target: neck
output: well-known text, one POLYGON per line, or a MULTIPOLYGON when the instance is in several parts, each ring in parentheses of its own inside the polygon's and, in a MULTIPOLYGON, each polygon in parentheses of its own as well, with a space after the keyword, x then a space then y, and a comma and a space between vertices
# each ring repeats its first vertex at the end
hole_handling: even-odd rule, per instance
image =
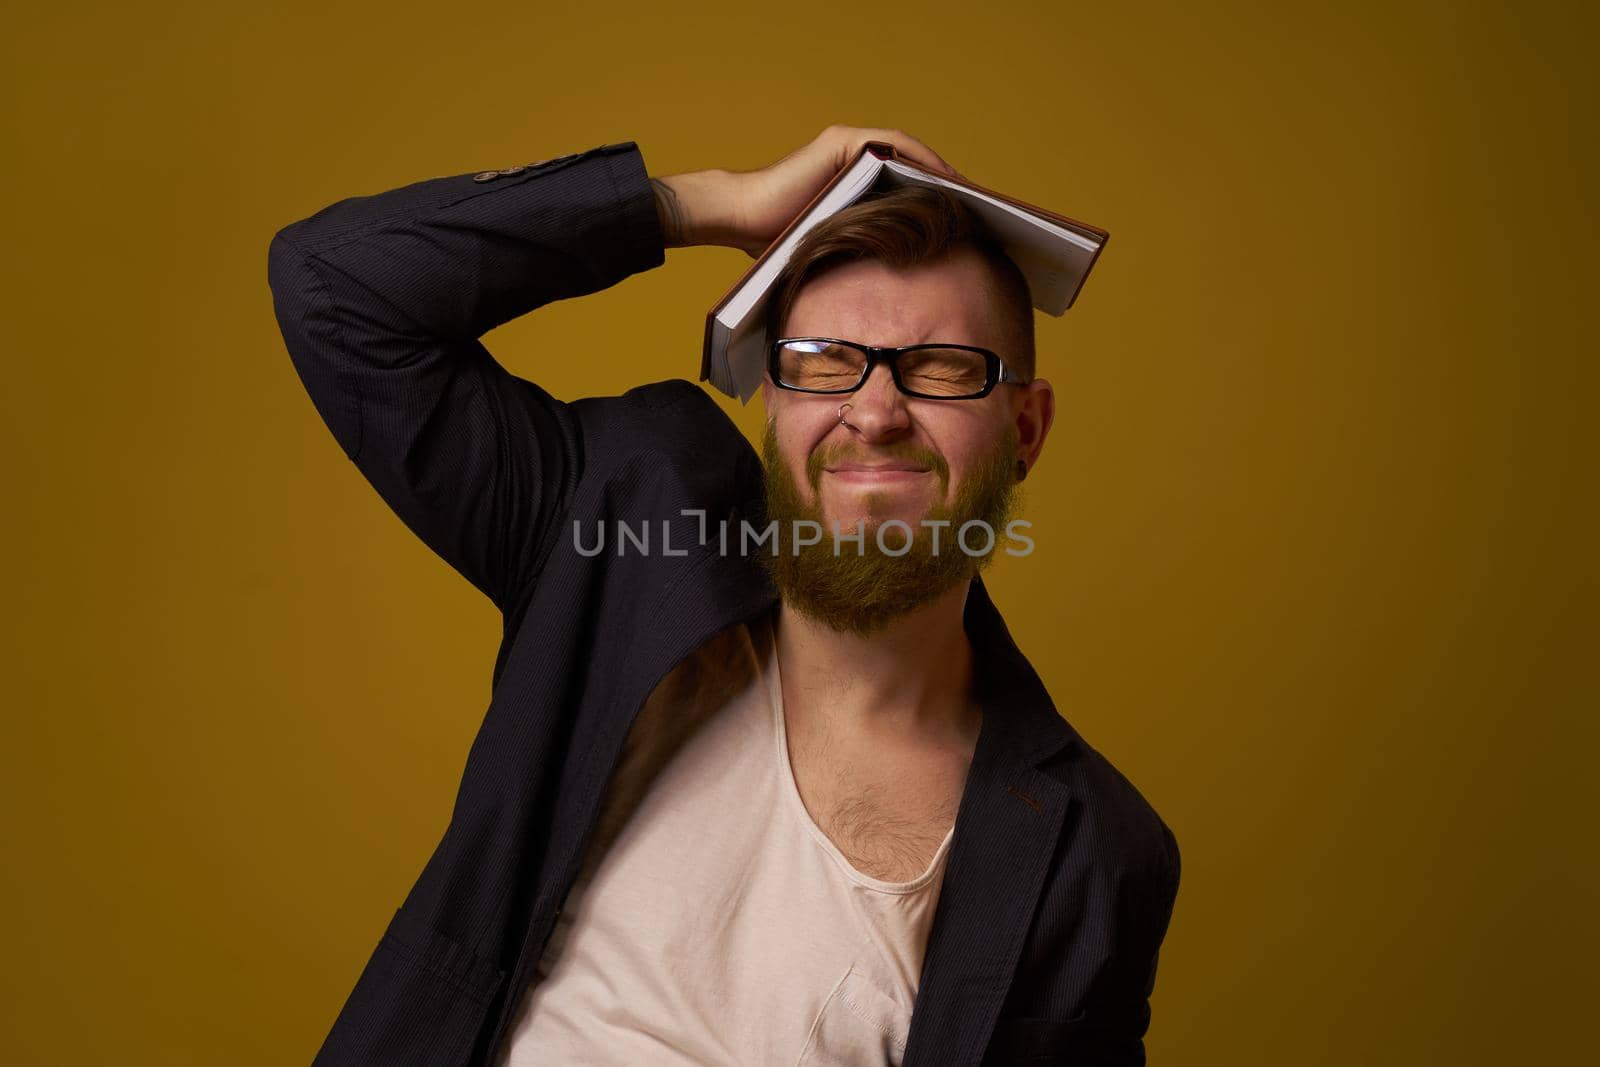
POLYGON ((975 741, 981 716, 970 696, 974 657, 962 622, 970 582, 961 582, 929 603, 893 621, 887 628, 868 637, 837 631, 781 603, 777 613, 775 639, 787 719, 803 728, 823 728, 834 737, 889 742, 971 745, 975 741))

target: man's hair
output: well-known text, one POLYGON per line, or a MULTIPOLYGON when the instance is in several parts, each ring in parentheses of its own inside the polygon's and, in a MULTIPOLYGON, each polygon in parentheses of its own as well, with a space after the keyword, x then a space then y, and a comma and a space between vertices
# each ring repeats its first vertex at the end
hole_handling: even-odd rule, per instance
POLYGON ((1024 275, 976 214, 951 193, 931 186, 909 185, 871 193, 819 223, 803 237, 773 285, 765 322, 768 339, 780 337, 794 301, 805 284, 830 268, 852 261, 877 260, 899 271, 941 260, 962 246, 975 249, 990 266, 992 300, 997 300, 1006 335, 1001 355, 1010 369, 1028 382, 1035 374, 1035 350, 1031 295, 1024 275))

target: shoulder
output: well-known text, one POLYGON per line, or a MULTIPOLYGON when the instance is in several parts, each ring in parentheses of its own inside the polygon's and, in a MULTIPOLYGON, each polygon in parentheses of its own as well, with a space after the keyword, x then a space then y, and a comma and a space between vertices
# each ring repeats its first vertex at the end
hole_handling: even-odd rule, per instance
POLYGON ((1093 858, 1095 865, 1118 875, 1118 880, 1131 879, 1164 896, 1175 893, 1180 871, 1181 859, 1175 834, 1139 789, 1111 761, 1076 733, 1072 742, 1050 766, 1050 773, 1066 784, 1077 809, 1076 817, 1069 820, 1072 835, 1093 858))
POLYGON ((686 403, 703 402, 714 409, 715 404, 703 389, 686 379, 674 378, 637 386, 622 394, 621 399, 629 405, 650 410, 662 410, 686 403))
POLYGON ((628 496, 649 500, 670 511, 687 504, 721 508, 760 496, 761 476, 760 457, 734 421, 702 387, 683 379, 671 379, 635 387, 620 395, 579 399, 568 406, 579 427, 585 480, 592 485, 625 488, 628 496))
POLYGON ((573 407, 590 418, 602 418, 625 411, 634 412, 664 412, 683 405, 697 405, 703 410, 721 411, 703 388, 685 379, 677 378, 638 385, 617 396, 588 397, 573 401, 573 407))
POLYGON ((571 408, 591 446, 597 451, 622 453, 663 448, 692 451, 701 447, 719 448, 731 453, 754 452, 746 438, 720 406, 700 386, 683 379, 670 379, 634 387, 619 396, 585 398, 572 403, 571 408))

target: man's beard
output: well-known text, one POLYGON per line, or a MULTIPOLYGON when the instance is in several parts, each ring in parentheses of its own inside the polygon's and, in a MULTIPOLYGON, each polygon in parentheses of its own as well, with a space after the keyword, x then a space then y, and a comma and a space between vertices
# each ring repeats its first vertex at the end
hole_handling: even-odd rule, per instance
MULTIPOLYGON (((840 538, 836 543, 832 521, 824 521, 819 480, 830 452, 853 451, 849 447, 819 448, 806 459, 812 501, 805 501, 778 450, 774 424, 769 418, 763 442, 767 519, 777 523, 776 554, 759 554, 785 603, 835 630, 867 636, 882 630, 894 619, 927 604, 962 581, 969 580, 989 563, 1019 502, 1016 476, 1018 439, 1014 426, 997 443, 994 452, 974 469, 947 505, 948 466, 938 452, 906 442, 873 448, 874 456, 907 460, 927 467, 940 478, 940 501, 910 525, 910 549, 897 556, 881 550, 878 540, 882 521, 872 517, 887 501, 882 494, 866 493, 863 543, 856 545, 857 524, 840 522, 840 538), (815 522, 823 535, 817 544, 802 544, 795 536, 795 522, 815 522), (964 524, 975 520, 988 525, 974 530, 966 542, 975 554, 967 554, 958 538, 964 524), (941 520, 949 524, 936 528, 925 524, 941 520)), ((883 546, 898 553, 909 538, 905 527, 897 524, 881 531, 883 546)))

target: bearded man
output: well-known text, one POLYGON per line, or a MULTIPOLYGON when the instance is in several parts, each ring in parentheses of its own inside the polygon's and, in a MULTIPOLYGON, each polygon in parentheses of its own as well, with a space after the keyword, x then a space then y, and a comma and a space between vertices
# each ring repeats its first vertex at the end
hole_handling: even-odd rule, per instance
POLYGON ((634 142, 342 200, 275 235, 268 266, 279 322, 295 369, 343 453, 409 527, 493 602, 505 619, 489 708, 471 747, 448 830, 389 924, 315 1059, 317 1064, 853 1064, 1142 1063, 1157 959, 1177 890, 1175 838, 1137 791, 1066 723, 1008 633, 977 572, 1011 538, 1016 485, 1041 456, 1055 407, 1049 383, 1035 376, 1031 302, 1022 274, 964 207, 943 192, 904 189, 860 201, 809 231, 772 291, 762 457, 697 385, 676 380, 566 403, 496 363, 477 338, 541 304, 596 291, 665 261, 664 248, 715 243, 758 255, 868 139, 888 142, 911 160, 954 174, 931 148, 900 131, 839 126, 759 172, 712 170, 652 179, 634 142), (577 532, 612 525, 663 531, 654 551, 591 550, 577 532), (755 553, 712 530, 777 529, 755 553))

